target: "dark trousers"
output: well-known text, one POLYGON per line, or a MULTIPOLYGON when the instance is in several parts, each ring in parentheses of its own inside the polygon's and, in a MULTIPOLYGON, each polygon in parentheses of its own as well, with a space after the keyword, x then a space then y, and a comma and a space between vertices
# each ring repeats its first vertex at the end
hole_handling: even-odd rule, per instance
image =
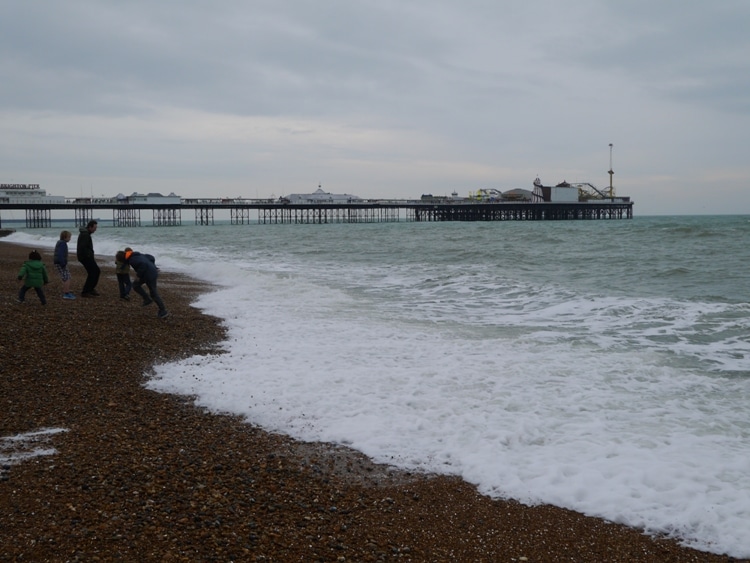
POLYGON ((120 296, 121 297, 126 297, 130 293, 132 286, 131 278, 129 274, 116 274, 117 278, 120 296))
POLYGON ((144 280, 137 279, 132 285, 133 290, 141 296, 145 302, 150 302, 148 296, 142 286, 145 283, 149 290, 150 298, 152 300, 157 304, 160 312, 165 310, 165 306, 158 292, 156 279, 150 280, 144 280))
MULTIPOLYGON (((42 305, 46 305, 46 298, 42 288, 38 287, 39 288, 33 288, 34 289, 42 304, 42 305)), ((25 295, 28 290, 32 288, 24 285, 19 292, 18 300, 22 302, 25 298, 25 295)))
POLYGON ((83 266, 88 274, 82 289, 82 293, 89 293, 93 291, 98 283, 100 275, 100 269, 94 258, 92 259, 78 260, 83 266))

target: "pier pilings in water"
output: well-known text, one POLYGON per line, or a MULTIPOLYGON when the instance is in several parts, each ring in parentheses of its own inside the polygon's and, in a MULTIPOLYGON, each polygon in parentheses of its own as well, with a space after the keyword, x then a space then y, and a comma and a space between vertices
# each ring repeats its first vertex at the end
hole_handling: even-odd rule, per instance
POLYGON ((288 205, 278 207, 258 209, 258 223, 291 223, 314 224, 339 223, 369 223, 396 222, 400 220, 399 208, 394 206, 355 206, 317 205, 309 206, 288 205))
POLYGON ((153 209, 153 222, 154 226, 177 226, 181 225, 181 210, 177 207, 168 207, 166 208, 157 208, 153 209))
POLYGON ((266 224, 284 224, 377 223, 407 221, 421 222, 472 221, 521 221, 633 219, 633 202, 625 198, 570 203, 534 202, 507 202, 481 203, 465 201, 430 203, 408 200, 396 200, 349 203, 323 203, 293 204, 264 200, 237 200, 209 202, 204 200, 166 205, 148 204, 86 203, 64 204, 0 204, 0 211, 16 209, 26 211, 26 228, 51 228, 52 211, 74 210, 76 226, 85 226, 94 216, 95 212, 112 210, 113 225, 119 227, 141 227, 141 211, 151 209, 154 226, 177 226, 182 224, 182 210, 194 210, 196 225, 213 225, 216 210, 228 212, 231 224, 236 225, 257 223, 266 224))
POLYGON ((47 228, 51 227, 51 210, 42 208, 26 208, 26 228, 47 228))
POLYGON ((632 219, 632 203, 612 203, 604 201, 595 203, 531 203, 497 204, 441 205, 429 205, 413 208, 414 221, 522 221, 632 219))
POLYGON ((118 207, 113 210, 113 225, 117 227, 134 227, 141 226, 140 209, 118 207))

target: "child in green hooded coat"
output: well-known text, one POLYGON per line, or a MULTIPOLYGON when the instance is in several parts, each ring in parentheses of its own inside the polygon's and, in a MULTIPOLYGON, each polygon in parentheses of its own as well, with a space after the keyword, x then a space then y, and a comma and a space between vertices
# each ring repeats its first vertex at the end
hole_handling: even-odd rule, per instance
POLYGON ((22 266, 18 275, 18 280, 24 280, 24 283, 19 292, 17 300, 20 304, 24 302, 26 293, 29 289, 33 288, 41 301, 42 305, 46 305, 46 298, 42 288, 49 282, 48 274, 45 266, 41 261, 41 255, 35 250, 29 254, 29 259, 22 266))

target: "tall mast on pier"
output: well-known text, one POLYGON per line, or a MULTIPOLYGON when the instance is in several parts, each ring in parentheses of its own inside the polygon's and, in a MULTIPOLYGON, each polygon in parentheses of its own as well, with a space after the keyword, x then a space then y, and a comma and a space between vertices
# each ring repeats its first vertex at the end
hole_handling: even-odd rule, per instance
POLYGON ((613 181, 613 177, 614 173, 612 163, 612 154, 613 144, 611 143, 609 144, 610 154, 610 165, 608 173, 610 177, 609 194, 610 198, 614 198, 613 181))

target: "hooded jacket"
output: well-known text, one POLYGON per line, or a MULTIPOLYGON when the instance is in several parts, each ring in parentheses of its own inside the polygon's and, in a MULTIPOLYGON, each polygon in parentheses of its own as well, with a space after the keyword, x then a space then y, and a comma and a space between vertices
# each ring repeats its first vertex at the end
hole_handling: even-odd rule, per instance
POLYGON ((49 281, 47 270, 45 265, 39 260, 27 260, 22 266, 17 277, 20 280, 25 278, 24 285, 27 287, 36 288, 40 288, 49 281))
POLYGON ((61 239, 57 241, 54 253, 54 264, 58 264, 63 267, 67 266, 68 262, 68 243, 64 240, 61 239))
POLYGON ((79 235, 77 241, 77 257, 78 261, 91 260, 95 259, 92 237, 87 227, 81 227, 79 230, 79 235))
POLYGON ((133 251, 128 251, 126 254, 126 261, 135 271, 138 279, 144 282, 155 281, 158 275, 158 271, 155 265, 155 258, 149 254, 144 254, 133 251))

